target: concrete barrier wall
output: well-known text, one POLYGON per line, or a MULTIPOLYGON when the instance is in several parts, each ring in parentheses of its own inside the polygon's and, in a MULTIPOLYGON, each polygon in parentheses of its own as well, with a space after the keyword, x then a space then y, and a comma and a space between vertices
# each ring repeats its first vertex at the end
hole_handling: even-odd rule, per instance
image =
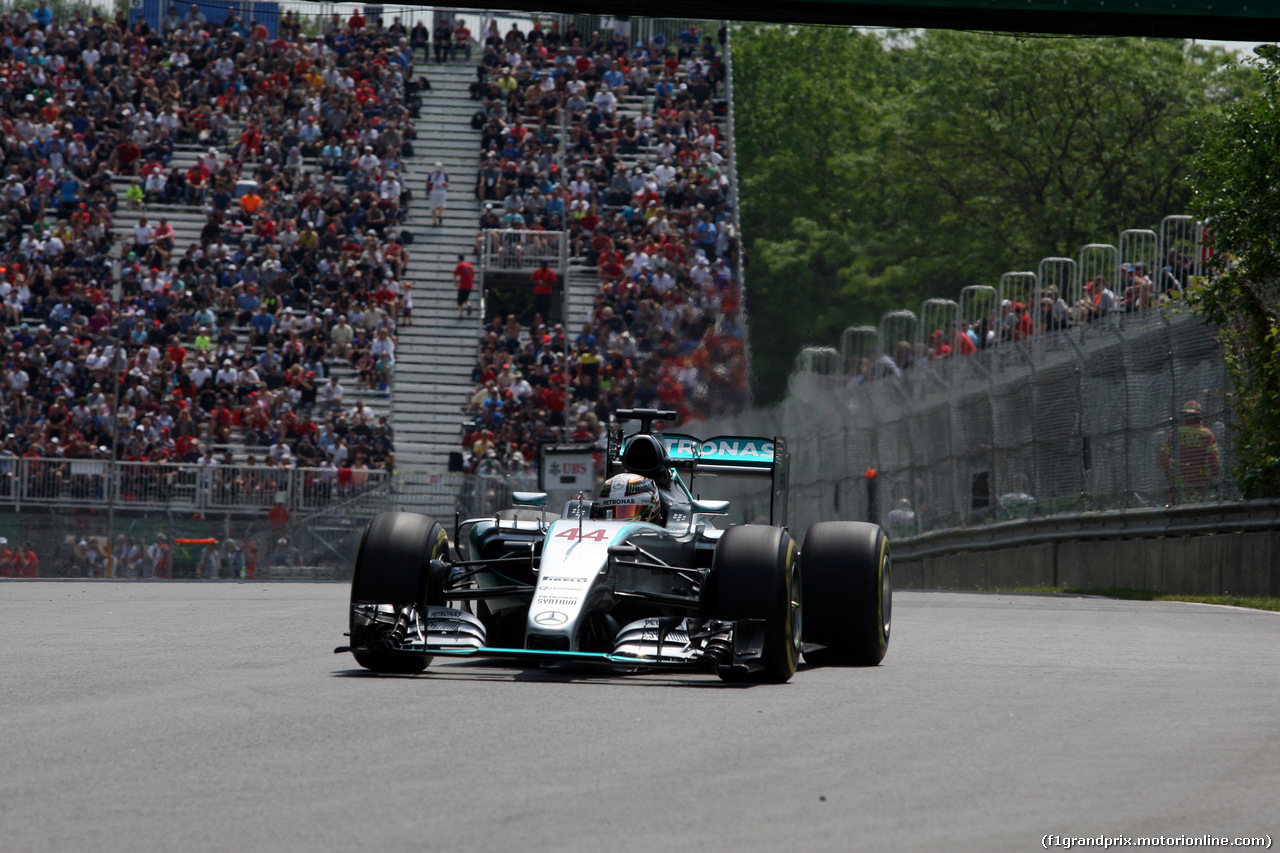
POLYGON ((1125 588, 1163 593, 1280 596, 1280 522, 1274 502, 1233 505, 1228 513, 1221 507, 1110 514, 1106 517, 1045 520, 917 537, 892 544, 895 587, 910 589, 985 589, 1045 586, 1090 589, 1125 588))

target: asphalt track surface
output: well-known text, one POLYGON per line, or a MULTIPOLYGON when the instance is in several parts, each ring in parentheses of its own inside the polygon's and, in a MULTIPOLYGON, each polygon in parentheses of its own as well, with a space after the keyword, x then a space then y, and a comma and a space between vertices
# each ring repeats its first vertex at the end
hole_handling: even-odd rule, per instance
POLYGON ((1280 615, 1231 608, 1065 597, 899 592, 887 661, 875 669, 803 668, 788 686, 734 687, 707 676, 587 677, 466 662, 435 663, 420 677, 373 677, 330 650, 344 641, 347 588, 332 584, 17 582, 0 584, 0 851, 673 851, 1040 850, 1043 835, 1278 835, 1280 818, 1280 615))

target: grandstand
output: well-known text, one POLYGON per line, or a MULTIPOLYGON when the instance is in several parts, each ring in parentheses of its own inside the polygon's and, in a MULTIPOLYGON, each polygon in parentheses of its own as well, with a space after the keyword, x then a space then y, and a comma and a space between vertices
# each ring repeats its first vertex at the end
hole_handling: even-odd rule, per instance
MULTIPOLYGON (((407 34, 356 18, 332 22, 322 38, 310 39, 285 20, 272 30, 235 17, 213 22, 194 6, 187 18, 166 19, 158 31, 139 19, 15 14, 0 20, 0 65, 8 83, 0 93, 6 179, 0 202, 4 233, 0 281, 5 314, 3 411, 7 433, 0 457, 3 503, 24 514, 4 517, 5 531, 28 537, 34 511, 186 512, 251 518, 271 507, 305 513, 350 501, 396 469, 391 399, 398 336, 413 271, 402 235, 409 219, 416 94, 407 34)), ((77 553, 110 536, 85 523, 77 553)))
POLYGON ((437 478, 390 480, 392 473, 460 468, 503 477, 530 472, 542 442, 596 437, 616 406, 659 401, 698 418, 719 399, 746 396, 745 354, 737 312, 740 290, 722 47, 686 23, 634 21, 597 36, 595 19, 505 17, 470 36, 457 34, 460 12, 433 15, 480 62, 425 62, 398 19, 332 16, 318 37, 304 35, 294 15, 262 22, 207 15, 204 6, 158 16, 148 7, 134 18, 18 13, 0 21, 0 118, 6 174, 0 205, 5 437, 0 461, 0 538, 26 539, 85 574, 104 571, 97 557, 124 548, 115 575, 146 574, 149 554, 182 518, 192 542, 218 541, 223 569, 252 544, 296 565, 301 538, 337 554, 367 513, 416 493, 421 499, 492 500, 499 493, 437 478), (474 187, 489 158, 482 145, 497 145, 515 175, 496 202, 517 221, 484 219, 474 187), (488 467, 480 471, 470 440, 490 377, 505 393, 486 409, 504 420, 488 467), (480 267, 482 314, 459 322, 453 299, 453 265, 460 254, 480 267), (535 296, 541 318, 528 313, 530 278, 537 259, 553 262, 556 297, 535 296), (425 181, 437 167, 451 176, 447 208, 433 218, 425 181), (74 533, 41 520, 75 512, 74 533), (671 175, 661 161, 673 157, 687 174, 671 175), (600 263, 618 249, 620 272, 600 263), (525 151, 548 132, 559 142, 525 151), (496 343, 512 348, 500 363, 496 343))

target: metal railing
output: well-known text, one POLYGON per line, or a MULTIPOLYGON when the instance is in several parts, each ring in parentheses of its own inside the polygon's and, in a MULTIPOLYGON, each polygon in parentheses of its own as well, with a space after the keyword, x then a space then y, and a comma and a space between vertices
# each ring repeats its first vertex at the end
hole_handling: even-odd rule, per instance
POLYGON ((532 231, 520 229, 485 229, 482 234, 482 263, 486 272, 531 272, 544 263, 557 271, 558 276, 562 276, 561 261, 561 248, 566 236, 563 231, 532 231))
POLYGON ((118 510, 134 510, 238 513, 269 509, 278 502, 291 512, 312 510, 374 490, 385 488, 390 476, 383 470, 299 468, 239 465, 209 465, 17 457, 0 459, 0 507, 27 508, 38 506, 104 509, 113 503, 118 510))
POLYGON ((535 475, 484 476, 455 473, 388 474, 383 472, 339 471, 335 478, 330 470, 269 468, 262 466, 204 466, 47 459, 0 459, 0 577, 50 577, 260 579, 270 578, 349 579, 366 525, 379 511, 402 510, 435 516, 451 531, 455 512, 464 517, 485 517, 511 505, 513 491, 537 489, 535 475), (15 562, 12 553, 36 554, 34 565, 15 562))
POLYGON ((456 511, 469 515, 483 515, 509 505, 512 491, 536 489, 536 474, 518 474, 494 476, 423 472, 390 474, 380 469, 274 467, 263 465, 212 465, 11 457, 0 459, 0 509, 22 510, 40 507, 103 511, 113 504, 121 512, 207 513, 217 515, 259 515, 280 503, 296 521, 338 513, 347 516, 396 508, 451 516, 456 511))

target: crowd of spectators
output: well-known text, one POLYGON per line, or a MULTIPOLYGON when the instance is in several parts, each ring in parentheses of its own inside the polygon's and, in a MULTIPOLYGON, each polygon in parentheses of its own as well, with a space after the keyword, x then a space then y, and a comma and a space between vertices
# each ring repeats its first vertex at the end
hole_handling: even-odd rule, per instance
POLYGON ((689 27, 671 45, 660 31, 649 40, 633 41, 620 30, 605 35, 534 23, 528 33, 514 26, 503 35, 495 22, 485 32, 476 95, 481 107, 475 122, 482 135, 475 190, 483 205, 480 229, 567 231, 572 261, 595 271, 596 293, 587 322, 569 329, 539 309, 523 324, 515 315, 486 318, 462 442, 468 468, 484 474, 525 470, 536 458, 537 446, 548 441, 597 441, 618 408, 658 406, 675 410, 683 423, 744 405, 749 385, 737 271, 742 261, 720 120, 725 115, 723 42, 689 27))
POLYGON ((1119 268, 1119 297, 1103 273, 1094 274, 1083 284, 1081 297, 1070 305, 1057 287, 1046 287, 1039 294, 1038 311, 1033 292, 1027 303, 1010 299, 979 301, 967 308, 978 316, 973 322, 963 317, 946 321, 930 331, 924 341, 898 340, 891 349, 876 357, 870 354, 850 360, 848 382, 853 387, 886 376, 902 377, 911 367, 955 356, 967 356, 1005 344, 1026 342, 1037 336, 1086 325, 1113 314, 1141 312, 1177 297, 1190 286, 1195 263, 1192 255, 1170 248, 1152 276, 1148 274, 1146 262, 1122 263, 1119 268))
POLYGON ((412 152, 413 128, 406 105, 414 58, 404 26, 333 15, 320 36, 307 37, 291 12, 280 18, 276 33, 229 10, 224 20, 208 20, 198 6, 171 7, 157 32, 142 21, 74 14, 59 21, 42 0, 35 11, 0 14, 0 154, 6 174, 0 196, 0 305, 2 309, 0 400, 0 457, 92 458, 213 464, 236 461, 214 445, 250 445, 250 465, 393 469, 396 462, 388 417, 365 406, 362 397, 377 398, 393 379, 397 322, 406 322, 412 294, 403 278, 408 254, 399 236, 406 198, 398 164, 412 152), (182 245, 166 216, 147 215, 148 204, 188 205, 206 218, 198 239, 182 245), (355 368, 357 388, 345 389, 330 369, 344 360, 355 368), (136 220, 126 241, 113 238, 113 222, 136 220), (176 146, 203 151, 175 163, 176 146))

